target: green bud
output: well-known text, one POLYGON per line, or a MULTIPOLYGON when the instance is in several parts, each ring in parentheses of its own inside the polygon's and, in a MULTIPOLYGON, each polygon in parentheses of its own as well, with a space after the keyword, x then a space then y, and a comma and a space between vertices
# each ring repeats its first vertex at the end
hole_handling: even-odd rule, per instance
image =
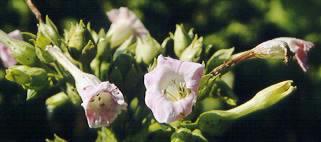
POLYGON ((59 45, 59 36, 57 28, 53 22, 52 22, 48 16, 46 16, 46 23, 44 23, 40 22, 38 26, 38 31, 39 31, 49 40, 54 44, 57 45, 59 45))
POLYGON ((109 70, 110 70, 111 64, 109 61, 105 61, 105 60, 101 62, 100 67, 99 78, 103 79, 101 80, 106 80, 107 79, 109 70))
POLYGON ((231 112, 239 114, 238 118, 239 117, 242 117, 247 115, 248 114, 261 110, 263 110, 269 108, 279 102, 285 98, 297 89, 296 88, 295 86, 292 86, 293 81, 292 80, 288 80, 270 86, 262 90, 255 95, 252 99, 245 103, 233 109, 229 110, 229 112, 231 112))
POLYGON ((1 29, 0 31, 0 42, 7 46, 11 51, 11 53, 17 61, 18 62, 25 65, 33 65, 37 63, 37 59, 38 60, 36 56, 34 47, 30 44, 24 41, 19 40, 11 38, 4 32, 1 29))
POLYGON ((50 63, 54 61, 55 61, 49 53, 45 50, 41 48, 37 48, 36 46, 35 51, 37 56, 40 61, 44 63, 50 63))
POLYGON ((78 54, 82 52, 82 50, 87 43, 90 36, 90 34, 87 30, 85 25, 84 24, 82 20, 78 23, 74 24, 72 24, 69 30, 66 30, 64 35, 66 43, 68 47, 71 52, 71 53, 78 54))
POLYGON ((97 51, 97 49, 93 42, 90 40, 87 44, 82 50, 81 54, 81 58, 79 59, 83 65, 84 66, 84 70, 86 71, 90 69, 90 65, 91 61, 95 58, 97 51))
POLYGON ((230 126, 233 122, 239 119, 259 111, 267 109, 284 99, 296 89, 296 87, 292 85, 293 81, 287 80, 289 81, 284 81, 273 85, 264 89, 256 94, 252 99, 241 105, 232 109, 225 111, 218 110, 214 110, 202 113, 199 117, 196 122, 198 124, 201 131, 210 135, 220 135, 224 133, 230 126))
POLYGON ((184 28, 185 27, 181 24, 182 25, 176 25, 176 28, 173 39, 174 39, 174 51, 177 56, 180 57, 185 48, 190 44, 192 39, 190 38, 188 34, 184 28))
POLYGON ((192 42, 182 53, 180 57, 180 60, 187 61, 191 61, 195 62, 199 61, 201 53, 202 53, 203 39, 202 37, 198 38, 197 35, 192 42))
POLYGON ((40 68, 33 67, 29 67, 24 65, 19 65, 17 66, 13 66, 6 70, 6 79, 13 81, 19 84, 25 88, 26 89, 30 89, 39 90, 49 85, 47 73, 44 69, 40 68))
POLYGON ((51 41, 47 38, 40 32, 38 31, 35 43, 35 46, 40 48, 45 49, 45 47, 51 43, 51 41))
POLYGON ((136 56, 136 61, 139 63, 143 63, 148 65, 153 62, 154 58, 158 56, 163 50, 159 43, 152 37, 149 35, 146 36, 141 38, 139 38, 137 39, 136 56))
POLYGON ((101 75, 100 70, 101 72, 101 65, 103 61, 106 62, 110 62, 112 58, 112 49, 110 48, 110 44, 108 40, 104 39, 100 39, 97 45, 97 53, 94 59, 91 61, 90 66, 91 70, 93 71, 96 76, 100 76, 101 75))

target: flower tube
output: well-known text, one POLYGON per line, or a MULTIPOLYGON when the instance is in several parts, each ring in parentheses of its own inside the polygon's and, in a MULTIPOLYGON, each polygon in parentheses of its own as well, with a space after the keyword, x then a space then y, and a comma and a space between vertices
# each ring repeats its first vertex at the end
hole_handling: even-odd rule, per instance
POLYGON ((47 46, 47 50, 74 78, 77 90, 82 100, 82 105, 84 108, 89 126, 89 127, 94 128, 104 126, 108 126, 116 119, 117 115, 121 113, 122 110, 126 110, 127 105, 124 99, 122 92, 113 84, 107 81, 102 82, 95 76, 91 74, 85 73, 79 69, 67 59, 58 47, 54 46, 47 46))

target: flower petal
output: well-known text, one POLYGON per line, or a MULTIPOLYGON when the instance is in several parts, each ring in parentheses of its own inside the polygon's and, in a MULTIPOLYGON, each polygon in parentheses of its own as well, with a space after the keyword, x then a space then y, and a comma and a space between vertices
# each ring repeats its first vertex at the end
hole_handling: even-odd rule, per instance
POLYGON ((273 40, 280 40, 286 42, 289 46, 290 50, 294 53, 295 53, 295 56, 298 63, 304 72, 306 72, 308 68, 307 59, 308 61, 308 53, 310 49, 314 47, 314 44, 311 42, 300 39, 295 38, 291 37, 279 37, 281 38, 276 38, 273 40))
POLYGON ((118 114, 120 114, 122 110, 126 110, 127 105, 124 100, 124 98, 121 92, 115 85, 108 82, 103 82, 97 86, 94 86, 90 88, 91 90, 86 92, 88 92, 87 96, 91 96, 89 100, 83 100, 82 106, 84 107, 88 123, 91 128, 94 128, 104 126, 108 126, 117 118, 118 114))
POLYGON ((181 61, 160 55, 159 54, 157 66, 150 72, 144 75, 144 81, 146 89, 145 102, 147 106, 151 109, 156 120, 161 123, 169 123, 174 121, 185 117, 192 112, 192 107, 196 101, 198 91, 198 87, 201 76, 204 70, 204 66, 197 63, 181 61), (168 83, 174 80, 176 82, 181 82, 185 85, 186 89, 191 90, 183 98, 177 97, 180 99, 174 101, 168 98, 165 93, 164 90, 168 89, 168 85, 176 85, 168 83))

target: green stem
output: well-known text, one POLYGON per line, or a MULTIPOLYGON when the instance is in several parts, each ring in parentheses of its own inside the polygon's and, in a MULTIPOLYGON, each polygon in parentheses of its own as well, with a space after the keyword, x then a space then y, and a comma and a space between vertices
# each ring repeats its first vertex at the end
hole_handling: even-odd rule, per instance
POLYGON ((240 53, 233 56, 232 57, 231 59, 225 62, 212 70, 210 73, 211 74, 214 76, 218 76, 217 75, 225 73, 226 71, 235 65, 241 62, 245 61, 254 57, 255 55, 255 53, 251 50, 247 50, 249 51, 245 51, 240 53))

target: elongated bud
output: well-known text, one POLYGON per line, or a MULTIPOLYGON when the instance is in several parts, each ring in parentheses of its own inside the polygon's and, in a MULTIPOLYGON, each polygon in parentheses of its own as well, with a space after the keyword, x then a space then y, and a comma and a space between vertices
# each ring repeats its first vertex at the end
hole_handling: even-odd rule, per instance
POLYGON ((177 56, 180 57, 185 48, 190 44, 192 39, 189 36, 186 30, 185 30, 183 25, 182 24, 180 25, 176 25, 176 28, 173 39, 174 41, 174 51, 177 56))
POLYGON ((198 38, 197 35, 192 42, 182 53, 180 57, 180 60, 186 61, 190 61, 197 62, 200 58, 201 52, 202 54, 203 39, 202 37, 198 38))
POLYGON ((53 22, 52 22, 48 16, 46 16, 46 23, 40 22, 38 26, 38 31, 39 31, 49 40, 54 44, 57 45, 59 45, 59 34, 57 28, 53 22))
POLYGON ((94 75, 83 72, 70 62, 64 55, 58 47, 54 46, 54 47, 48 45, 47 49, 50 54, 72 75, 75 81, 76 88, 82 100, 82 106, 84 107, 89 127, 93 128, 105 126, 109 126, 116 118, 121 111, 126 109, 127 105, 121 92, 115 85, 107 81, 102 82, 94 75))
POLYGON ((136 61, 139 63, 144 63, 148 65, 153 62, 154 58, 158 56, 162 51, 162 49, 159 43, 153 38, 149 35, 142 38, 138 38, 137 42, 136 53, 136 61))
POLYGON ((256 57, 266 59, 284 59, 285 62, 288 62, 291 52, 287 43, 283 41, 279 40, 270 40, 265 42, 264 42, 260 44, 251 50, 255 53, 255 55, 256 57))
POLYGON ((6 70, 6 79, 13 81, 19 84, 25 88, 28 89, 32 89, 39 90, 43 88, 48 86, 49 83, 48 80, 47 72, 43 69, 42 68, 30 67, 23 65, 19 65, 17 66, 13 66, 6 70))
POLYGON ((234 122, 243 117, 245 117, 256 112, 261 111, 267 109, 276 104, 284 99, 292 93, 293 93, 296 88, 295 86, 292 86, 293 81, 289 80, 288 81, 284 81, 273 85, 266 88, 256 94, 252 99, 241 105, 232 109, 226 111, 216 110, 205 112, 201 114, 196 122, 197 122, 201 131, 208 134, 213 135, 220 135, 226 131, 230 126, 234 122))
POLYGON ((11 52, 11 53, 17 61, 18 62, 25 65, 32 65, 38 62, 36 61, 38 60, 36 56, 34 47, 30 44, 21 40, 14 39, 10 37, 4 32, 1 29, 0 32, 0 43, 4 44, 6 47, 10 48, 11 52))

